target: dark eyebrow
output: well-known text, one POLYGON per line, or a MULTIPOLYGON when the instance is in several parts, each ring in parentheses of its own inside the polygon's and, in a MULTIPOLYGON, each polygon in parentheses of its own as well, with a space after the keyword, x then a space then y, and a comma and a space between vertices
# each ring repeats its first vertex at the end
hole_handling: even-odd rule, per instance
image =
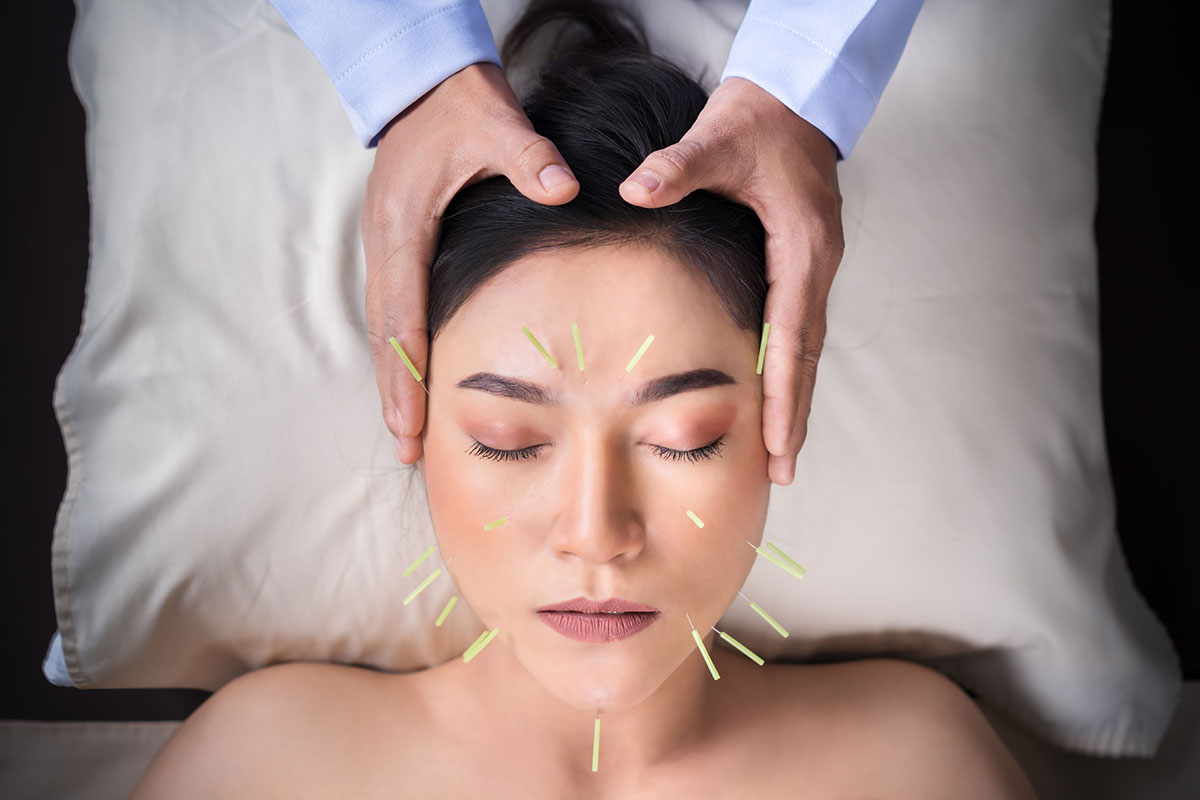
MULTIPOLYGON (((653 379, 641 385, 631 405, 638 406, 664 399, 684 392, 738 383, 733 377, 718 369, 704 368, 653 379)), ((514 378, 481 371, 461 380, 457 384, 458 388, 472 389, 537 405, 549 406, 557 404, 557 400, 544 386, 514 378)))

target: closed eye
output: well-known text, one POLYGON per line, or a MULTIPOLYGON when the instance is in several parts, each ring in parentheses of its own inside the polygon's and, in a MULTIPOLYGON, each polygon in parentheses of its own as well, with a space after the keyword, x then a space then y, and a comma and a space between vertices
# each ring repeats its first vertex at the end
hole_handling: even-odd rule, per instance
POLYGON ((466 452, 481 458, 498 461, 517 461, 535 457, 539 450, 549 445, 541 444, 515 450, 508 450, 492 448, 473 439, 473 445, 466 452))
MULTIPOLYGON (((540 444, 514 450, 492 448, 473 439, 473 444, 466 452, 481 458, 496 461, 518 461, 536 457, 541 449, 550 445, 540 444)), ((690 450, 681 451, 654 444, 649 445, 656 456, 672 461, 686 460, 693 463, 703 459, 710 459, 719 454, 724 445, 723 435, 710 444, 690 450)))
POLYGON ((657 445, 649 445, 654 453, 663 458, 674 461, 685 459, 693 463, 703 459, 710 459, 719 454, 724 444, 723 435, 712 443, 695 449, 683 451, 675 450, 657 445))

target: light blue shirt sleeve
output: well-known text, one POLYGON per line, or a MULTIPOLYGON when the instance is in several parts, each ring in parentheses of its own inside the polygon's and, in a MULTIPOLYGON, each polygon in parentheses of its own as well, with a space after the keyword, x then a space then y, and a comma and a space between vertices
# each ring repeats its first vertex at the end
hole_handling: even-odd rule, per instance
POLYGON ((837 146, 841 159, 849 156, 875 110, 885 86, 893 75, 923 0, 752 0, 736 35, 721 79, 736 77, 752 81, 824 133, 837 146))
POLYGON ((378 134, 395 116, 448 77, 473 63, 490 62, 500 65, 498 52, 479 0, 288 0, 272 0, 273 4, 330 75, 357 136, 367 148, 375 145, 378 134))

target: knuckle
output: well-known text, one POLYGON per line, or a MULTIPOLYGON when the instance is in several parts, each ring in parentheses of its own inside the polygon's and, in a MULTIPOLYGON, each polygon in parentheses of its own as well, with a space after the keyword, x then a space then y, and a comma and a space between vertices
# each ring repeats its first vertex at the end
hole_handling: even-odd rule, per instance
POLYGON ((413 361, 418 364, 424 360, 427 347, 427 330, 423 323, 397 313, 393 308, 378 305, 368 314, 367 331, 368 345, 378 367, 386 365, 393 369, 407 370, 406 366, 389 340, 395 337, 413 361))
POLYGON ((664 173, 663 178, 673 178, 680 177, 694 169, 705 153, 705 146, 702 142, 694 140, 686 140, 654 153, 651 158, 654 168, 661 169, 664 173))
POLYGON ((394 241, 400 234, 402 223, 405 218, 405 212, 396 193, 388 192, 368 197, 364 204, 360 224, 360 232, 368 253, 379 248, 373 245, 394 241))
POLYGON ((547 138, 530 133, 516 142, 514 154, 511 158, 511 163, 522 172, 536 172, 547 162, 555 159, 554 149, 547 138))

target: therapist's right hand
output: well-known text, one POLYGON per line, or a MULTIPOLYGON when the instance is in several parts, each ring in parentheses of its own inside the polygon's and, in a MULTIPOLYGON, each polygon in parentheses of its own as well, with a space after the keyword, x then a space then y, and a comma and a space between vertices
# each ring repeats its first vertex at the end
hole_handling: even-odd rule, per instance
POLYGON ((510 85, 496 64, 480 63, 464 68, 441 83, 397 116, 378 138, 374 163, 368 181, 360 223, 366 261, 366 321, 384 419, 395 440, 398 460, 413 465, 422 455, 420 434, 424 423, 426 394, 388 340, 395 336, 424 379, 428 363, 427 302, 429 278, 442 216, 450 200, 465 185, 504 174, 524 196, 549 206, 565 203, 577 196, 579 185, 555 146, 533 129, 510 85))

